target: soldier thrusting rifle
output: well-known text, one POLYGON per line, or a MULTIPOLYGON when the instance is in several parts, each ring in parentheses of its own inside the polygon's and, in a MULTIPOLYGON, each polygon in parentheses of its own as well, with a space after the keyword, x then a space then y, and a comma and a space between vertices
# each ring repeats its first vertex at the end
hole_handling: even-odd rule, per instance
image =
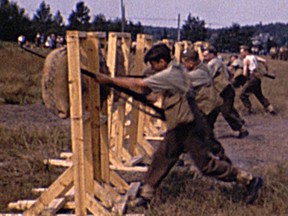
POLYGON ((142 187, 139 196, 134 203, 146 205, 154 196, 156 190, 174 165, 182 153, 189 153, 195 164, 204 175, 213 177, 219 180, 229 182, 236 182, 245 186, 247 192, 244 200, 247 204, 251 204, 257 199, 259 191, 263 184, 262 178, 254 176, 250 173, 237 168, 230 163, 215 155, 211 150, 206 130, 199 110, 195 102, 193 90, 189 77, 185 69, 180 65, 171 60, 170 49, 164 44, 158 44, 149 49, 144 58, 144 62, 150 64, 155 74, 143 79, 131 78, 113 78, 101 74, 97 74, 97 82, 104 84, 112 84, 120 86, 124 88, 149 88, 153 91, 146 97, 152 101, 156 101, 158 95, 163 95, 163 106, 165 111, 167 130, 164 139, 154 153, 151 164, 144 178, 142 187))

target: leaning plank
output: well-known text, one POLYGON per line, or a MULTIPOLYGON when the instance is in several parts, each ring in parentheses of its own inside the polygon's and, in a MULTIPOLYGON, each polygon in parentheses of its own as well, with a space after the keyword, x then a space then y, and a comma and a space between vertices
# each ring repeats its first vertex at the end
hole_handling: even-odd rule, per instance
POLYGON ((107 208, 112 206, 113 204, 113 198, 116 198, 112 196, 114 195, 112 194, 96 181, 94 181, 94 195, 102 202, 105 207, 107 207, 107 208))
POLYGON ((114 212, 118 215, 123 215, 125 211, 127 203, 129 200, 130 199, 135 199, 136 197, 141 184, 140 182, 133 182, 135 183, 131 183, 127 192, 125 195, 126 196, 121 196, 117 201, 114 206, 113 211, 114 212))
POLYGON ((126 181, 121 178, 115 171, 111 170, 110 171, 110 178, 111 184, 115 186, 118 190, 119 192, 123 192, 127 190, 128 190, 129 186, 126 181))
POLYGON ((143 162, 143 156, 142 155, 138 155, 134 157, 133 157, 127 161, 125 163, 126 166, 130 166, 131 167, 136 165, 142 162, 143 162))
POLYGON ((55 198, 62 194, 65 194, 72 187, 73 183, 73 167, 69 167, 63 174, 59 176, 59 178, 55 180, 53 184, 49 187, 47 191, 44 191, 32 206, 31 208, 24 212, 24 215, 27 216, 39 215, 42 210, 49 205, 50 202, 55 198))
POLYGON ((42 213, 44 215, 54 215, 64 206, 65 202, 65 198, 59 198, 55 199, 51 202, 47 208, 46 207, 42 213))
POLYGON ((110 212, 106 209, 93 198, 95 197, 90 197, 92 196, 87 193, 86 194, 86 201, 85 199, 86 208, 94 215, 109 216, 110 215, 112 216, 112 214, 110 214, 110 212))

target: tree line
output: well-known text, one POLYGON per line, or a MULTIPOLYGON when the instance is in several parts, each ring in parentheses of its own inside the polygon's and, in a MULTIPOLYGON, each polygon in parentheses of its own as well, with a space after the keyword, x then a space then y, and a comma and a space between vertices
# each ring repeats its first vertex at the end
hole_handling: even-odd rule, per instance
MULTIPOLYGON (((25 35, 28 40, 33 42, 35 35, 39 32, 44 35, 48 35, 53 34, 65 37, 66 30, 95 31, 111 32, 109 31, 121 32, 122 19, 116 17, 114 20, 108 19, 102 14, 98 14, 91 17, 90 10, 83 1, 78 2, 68 17, 68 23, 66 24, 60 11, 59 10, 54 14, 51 13, 50 5, 42 1, 31 19, 24 8, 20 8, 15 2, 7 0, 0 0, 0 41, 16 41, 19 35, 25 35)), ((192 16, 190 12, 181 28, 181 40, 188 40, 192 42, 201 41, 207 41, 217 47, 221 51, 226 52, 237 52, 239 45, 244 44, 249 45, 253 45, 253 37, 264 33, 269 35, 264 42, 265 49, 269 49, 269 47, 278 45, 279 46, 286 45, 288 37, 288 25, 279 23, 266 25, 259 24, 254 26, 241 26, 236 23, 229 27, 218 29, 210 29, 206 27, 205 20, 192 16)), ((144 26, 140 22, 134 23, 131 21, 125 20, 125 32, 130 32, 134 41, 138 33, 145 33, 153 35, 155 40, 167 38, 168 39, 177 40, 177 28, 172 28, 144 26)))

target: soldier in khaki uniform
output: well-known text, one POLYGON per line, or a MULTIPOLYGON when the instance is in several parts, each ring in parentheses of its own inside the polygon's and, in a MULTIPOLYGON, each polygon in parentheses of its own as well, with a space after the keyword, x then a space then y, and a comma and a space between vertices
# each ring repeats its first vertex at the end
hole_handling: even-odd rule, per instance
POLYGON ((207 132, 208 139, 207 139, 210 143, 211 151, 216 155, 222 158, 228 162, 231 163, 228 157, 225 155, 224 150, 220 143, 215 139, 213 131, 208 122, 209 116, 214 113, 215 109, 218 109, 220 105, 222 105, 223 101, 221 97, 217 93, 214 87, 212 78, 211 77, 210 72, 207 66, 200 61, 198 52, 191 49, 187 49, 182 52, 181 57, 181 61, 187 70, 188 76, 191 82, 191 84, 194 90, 195 96, 195 101, 199 109, 203 115, 203 122, 207 122, 206 128, 203 129, 207 132))
POLYGON ((232 84, 235 89, 240 87, 244 85, 246 81, 246 77, 244 76, 243 75, 243 63, 242 59, 239 58, 238 55, 231 55, 228 62, 227 67, 228 70, 231 75, 231 79, 230 80, 232 84))
POLYGON ((143 79, 127 78, 112 78, 105 75, 97 74, 97 81, 103 84, 112 83, 125 88, 139 88, 148 87, 153 91, 146 98, 154 102, 159 95, 163 95, 163 104, 165 111, 167 130, 164 139, 154 153, 151 164, 144 178, 143 185, 140 192, 139 203, 143 204, 148 202, 153 198, 155 191, 159 186, 162 181, 167 175, 182 153, 189 153, 196 165, 203 174, 209 176, 228 182, 236 182, 243 185, 247 188, 247 194, 244 201, 248 204, 254 202, 263 183, 262 177, 254 177, 251 173, 241 170, 224 160, 214 155, 210 149, 206 137, 206 132, 203 126, 202 115, 197 106, 193 97, 193 91, 190 84, 191 82, 185 69, 180 65, 171 60, 170 50, 165 44, 160 44, 152 47, 146 54, 144 58, 145 63, 149 62, 155 74, 143 79))
POLYGON ((219 110, 216 110, 213 115, 210 116, 209 123, 213 128, 220 111, 224 118, 232 129, 239 132, 238 137, 241 138, 245 137, 249 134, 247 129, 244 126, 244 121, 240 117, 239 113, 234 107, 235 91, 229 80, 229 74, 226 68, 226 66, 221 60, 217 58, 217 51, 212 45, 205 50, 203 54, 204 60, 207 64, 213 79, 214 85, 216 90, 223 99, 223 105, 220 106, 219 110))
POLYGON ((277 114, 273 107, 270 103, 268 99, 262 94, 261 79, 266 72, 266 76, 269 70, 268 71, 268 66, 265 59, 250 54, 248 46, 244 45, 240 46, 240 54, 243 59, 243 75, 246 79, 247 80, 241 92, 240 97, 241 100, 243 104, 247 109, 248 113, 252 113, 252 105, 248 97, 252 94, 254 94, 263 107, 272 115, 276 115, 277 114), (261 63, 264 65, 265 69, 261 69, 260 66, 261 67, 259 63, 261 63))

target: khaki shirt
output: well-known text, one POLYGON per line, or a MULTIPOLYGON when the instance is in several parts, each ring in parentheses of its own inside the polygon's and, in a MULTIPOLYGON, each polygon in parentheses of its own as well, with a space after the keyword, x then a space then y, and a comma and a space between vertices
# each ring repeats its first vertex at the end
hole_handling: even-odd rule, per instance
POLYGON ((187 73, 184 68, 175 62, 171 62, 167 68, 149 77, 144 79, 144 84, 148 87, 154 92, 163 94, 163 107, 165 110, 166 121, 167 129, 170 130, 176 127, 181 124, 192 122, 194 119, 194 115, 192 112, 187 100, 186 95, 191 88, 190 82, 187 73))
POLYGON ((195 100, 198 107, 205 115, 208 115, 214 109, 222 104, 222 100, 217 93, 214 87, 212 78, 211 77, 210 72, 207 66, 202 63, 200 63, 194 70, 190 71, 188 71, 188 75, 190 79, 192 86, 195 90, 195 100))
POLYGON ((216 57, 215 58, 209 61, 208 63, 208 67, 210 70, 211 75, 213 79, 215 89, 219 94, 223 91, 225 87, 229 85, 230 83, 227 76, 227 70, 225 65, 221 60, 216 57))

